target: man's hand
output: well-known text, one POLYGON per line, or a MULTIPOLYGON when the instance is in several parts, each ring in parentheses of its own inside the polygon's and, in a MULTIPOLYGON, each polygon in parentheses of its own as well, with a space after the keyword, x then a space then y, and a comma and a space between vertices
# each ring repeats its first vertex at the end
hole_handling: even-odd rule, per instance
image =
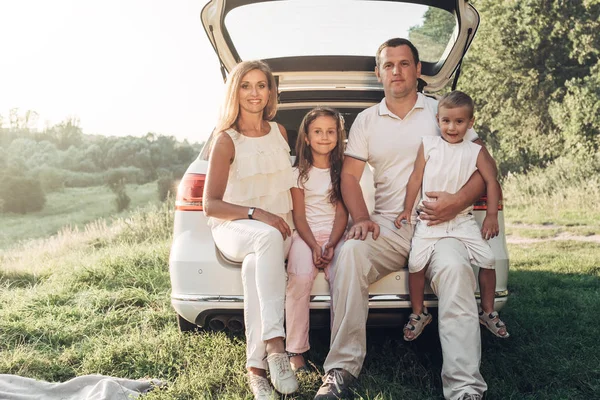
POLYGON ((365 219, 355 223, 349 230, 346 236, 346 240, 355 239, 361 240, 365 240, 367 236, 368 232, 372 232, 373 239, 376 240, 380 233, 380 228, 378 224, 374 222, 369 219, 365 219))
POLYGON ((497 215, 495 216, 487 214, 483 222, 481 232, 483 237, 487 240, 498 236, 499 232, 499 227, 497 215))
POLYGON ((421 220, 428 220, 427 225, 430 226, 439 224, 453 219, 461 210, 461 206, 456 194, 452 194, 445 192, 433 191, 435 192, 426 192, 426 194, 429 198, 436 199, 435 201, 423 201, 423 206, 419 215, 421 220))
POLYGON ((403 210, 397 217, 394 222, 394 225, 399 229, 401 228, 402 224, 410 223, 411 221, 411 210, 403 210))

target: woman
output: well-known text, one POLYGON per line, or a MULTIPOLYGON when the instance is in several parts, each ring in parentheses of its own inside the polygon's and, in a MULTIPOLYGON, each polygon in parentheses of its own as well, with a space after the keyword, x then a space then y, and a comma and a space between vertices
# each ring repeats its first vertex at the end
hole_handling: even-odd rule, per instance
POLYGON ((210 217, 209 222, 216 245, 227 258, 242 262, 242 277, 244 289, 244 310, 246 330, 248 381, 256 399, 270 399, 273 391, 266 377, 267 365, 274 388, 282 394, 288 394, 297 390, 298 384, 284 347, 284 312, 286 281, 284 262, 290 243, 292 219, 291 215, 292 203, 290 189, 294 183, 286 131, 283 126, 270 121, 276 113, 277 92, 274 78, 268 66, 260 61, 247 61, 239 64, 232 70, 227 82, 225 99, 213 141, 203 197, 205 214, 210 217))

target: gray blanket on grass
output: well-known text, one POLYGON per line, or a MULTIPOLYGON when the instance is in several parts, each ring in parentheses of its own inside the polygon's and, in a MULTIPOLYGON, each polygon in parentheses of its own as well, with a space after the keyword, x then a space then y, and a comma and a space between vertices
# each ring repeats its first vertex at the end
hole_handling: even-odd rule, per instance
POLYGON ((128 400, 137 398, 141 394, 146 393, 154 387, 160 385, 160 381, 133 380, 97 375, 88 375, 77 377, 62 383, 50 383, 13 375, 0 374, 0 400, 128 400))

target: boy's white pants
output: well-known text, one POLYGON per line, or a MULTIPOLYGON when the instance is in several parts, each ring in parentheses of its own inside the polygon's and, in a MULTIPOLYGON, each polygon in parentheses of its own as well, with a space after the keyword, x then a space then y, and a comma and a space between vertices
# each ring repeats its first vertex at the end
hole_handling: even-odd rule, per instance
MULTIPOLYGON (((332 266, 335 277, 332 290, 333 300, 333 317, 330 350, 324 364, 325 372, 335 368, 343 368, 358 378, 366 353, 366 323, 368 312, 368 286, 392 272, 400 270, 406 267, 413 230, 413 225, 403 225, 401 229, 395 229, 393 222, 374 214, 371 218, 380 225, 381 232, 377 240, 373 240, 370 233, 365 241, 347 240, 341 248, 336 263, 332 266)), ((476 287, 476 281, 465 246, 457 239, 442 239, 436 245, 426 276, 439 299, 439 332, 443 355, 442 380, 445 399, 456 400, 468 393, 482 395, 488 387, 479 371, 481 352, 480 332, 477 307, 474 295, 476 287)))
POLYGON ((263 369, 267 369, 266 358, 266 341, 278 337, 285 337, 284 328, 284 314, 286 283, 285 259, 291 243, 290 236, 285 241, 280 231, 265 223, 254 220, 235 220, 224 222, 212 228, 212 232, 215 243, 221 252, 229 259, 233 261, 242 262, 242 277, 244 292, 244 315, 246 331, 246 338, 247 368, 252 367, 263 369))

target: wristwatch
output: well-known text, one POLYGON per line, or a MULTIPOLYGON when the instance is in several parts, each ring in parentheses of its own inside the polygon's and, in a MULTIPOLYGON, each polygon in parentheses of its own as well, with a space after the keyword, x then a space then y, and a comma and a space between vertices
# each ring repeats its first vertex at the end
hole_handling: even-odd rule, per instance
POLYGON ((248 214, 247 214, 249 219, 253 219, 253 215, 256 209, 256 207, 250 207, 248 210, 248 214))

